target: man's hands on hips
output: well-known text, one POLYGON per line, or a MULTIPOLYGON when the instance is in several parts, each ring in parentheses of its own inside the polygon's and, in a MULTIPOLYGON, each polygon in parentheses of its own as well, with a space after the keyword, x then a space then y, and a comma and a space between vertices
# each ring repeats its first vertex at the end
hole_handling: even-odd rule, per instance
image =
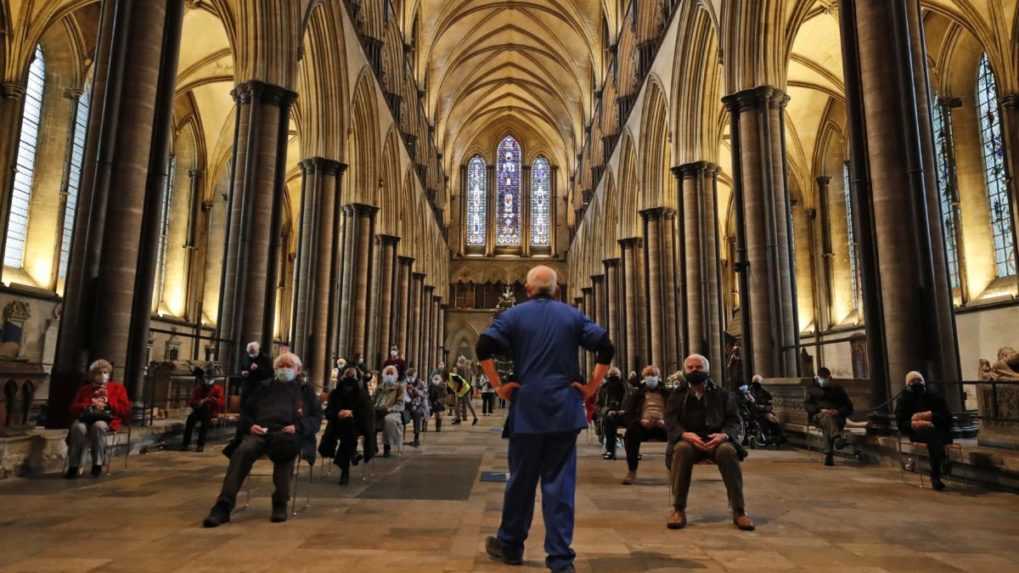
POLYGON ((582 399, 585 403, 596 395, 597 389, 593 384, 583 384, 579 382, 572 383, 572 387, 578 391, 581 395, 582 399))
POLYGON ((516 390, 520 387, 519 383, 514 382, 510 382, 499 386, 495 390, 496 394, 502 399, 507 400, 512 400, 512 396, 516 390))

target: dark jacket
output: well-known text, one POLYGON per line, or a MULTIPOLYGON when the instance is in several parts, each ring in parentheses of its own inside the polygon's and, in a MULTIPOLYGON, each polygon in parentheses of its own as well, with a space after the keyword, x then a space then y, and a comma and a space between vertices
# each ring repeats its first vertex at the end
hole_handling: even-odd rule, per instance
POLYGON ((946 444, 952 442, 951 428, 952 424, 952 415, 944 398, 929 388, 922 392, 913 392, 907 388, 898 399, 895 410, 897 425, 901 434, 908 437, 912 440, 914 436, 914 432, 911 426, 911 420, 913 415, 919 412, 931 411, 933 415, 934 430, 946 444))
POLYGON ((351 410, 353 414, 353 422, 358 433, 366 437, 364 441, 365 454, 366 460, 374 456, 376 446, 374 416, 372 401, 366 389, 357 381, 350 383, 341 379, 334 390, 330 393, 325 414, 327 422, 327 426, 319 446, 319 453, 328 458, 334 457, 337 447, 338 433, 337 426, 340 422, 337 416, 341 410, 351 410))
POLYGON ((600 412, 604 414, 610 411, 622 411, 627 398, 632 392, 632 387, 625 381, 621 378, 607 378, 605 382, 599 390, 597 397, 597 404, 600 412))
POLYGON ((301 457, 314 465, 316 457, 316 437, 321 427, 323 413, 319 396, 312 384, 304 384, 300 386, 303 403, 303 410, 297 426, 301 445, 301 457))
POLYGON ((269 383, 274 377, 274 373, 272 362, 268 356, 261 354, 253 358, 246 354, 241 357, 239 373, 241 381, 241 397, 242 405, 255 391, 260 383, 269 383))
POLYGON ((828 385, 822 386, 815 381, 810 383, 806 390, 806 397, 804 405, 809 420, 813 421, 822 409, 836 409, 839 414, 836 419, 840 428, 844 426, 846 418, 852 415, 854 410, 851 400, 843 387, 829 380, 828 385))
POLYGON ((304 406, 300 387, 296 384, 280 382, 272 382, 258 385, 241 407, 240 428, 242 434, 250 433, 251 426, 255 424, 265 427, 271 432, 276 432, 289 425, 299 426, 304 406))
MULTIPOLYGON (((722 388, 709 379, 705 384, 704 398, 705 404, 705 422, 707 433, 725 433, 729 438, 729 442, 736 448, 741 460, 747 455, 740 442, 740 420, 737 399, 733 394, 722 388)), ((666 453, 666 464, 671 465, 673 447, 682 439, 682 434, 686 431, 684 423, 687 403, 691 393, 690 385, 683 383, 672 393, 666 407, 665 420, 668 437, 668 445, 666 453)))
POLYGON ((631 391, 626 397, 623 402, 623 421, 626 426, 637 424, 640 422, 647 392, 657 392, 663 395, 663 416, 668 408, 672 391, 664 387, 660 384, 655 390, 648 389, 646 385, 641 384, 641 386, 631 391))

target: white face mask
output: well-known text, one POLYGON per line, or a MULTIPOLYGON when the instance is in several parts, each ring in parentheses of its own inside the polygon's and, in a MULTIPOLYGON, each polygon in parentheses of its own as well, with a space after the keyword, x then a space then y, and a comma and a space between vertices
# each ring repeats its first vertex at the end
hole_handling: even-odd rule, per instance
POLYGON ((657 377, 652 376, 644 378, 644 382, 646 386, 650 389, 656 389, 659 383, 659 378, 657 377))
POLYGON ((109 382, 110 378, 110 374, 105 372, 101 375, 101 380, 103 384, 105 384, 109 382))
POLYGON ((395 375, 390 374, 386 374, 382 376, 383 383, 390 384, 395 384, 397 380, 397 376, 395 375))
POLYGON ((820 378, 820 376, 817 380, 819 385, 823 387, 828 385, 829 381, 827 378, 820 378))
POLYGON ((395 350, 393 350, 390 352, 390 356, 393 358, 397 358, 398 354, 399 353, 395 350))
POLYGON ((284 382, 292 382, 296 377, 296 370, 292 368, 278 368, 276 371, 276 378, 284 382))
POLYGON ((255 358, 258 356, 258 352, 256 351, 249 350, 248 353, 249 357, 251 358, 255 358))
POLYGON ((431 381, 433 385, 440 385, 441 383, 441 378, 439 377, 433 377, 431 381))

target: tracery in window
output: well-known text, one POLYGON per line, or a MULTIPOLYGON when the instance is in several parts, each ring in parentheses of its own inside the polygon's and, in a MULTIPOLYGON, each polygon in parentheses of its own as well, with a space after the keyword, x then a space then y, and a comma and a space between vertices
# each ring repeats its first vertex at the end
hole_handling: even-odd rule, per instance
POLYGON ((521 242, 520 199, 521 167, 521 155, 519 143, 511 136, 506 136, 497 147, 496 176, 497 207, 496 214, 496 246, 519 246, 521 242))
POLYGON ((1003 141, 1000 116, 998 110, 996 80, 986 54, 981 59, 978 68, 976 97, 980 126, 981 148, 985 169, 985 182, 992 232, 996 273, 998 277, 1012 276, 1016 274, 1015 251, 1011 211, 1009 204, 1005 171, 1005 150, 1003 141))
POLYGON ((548 159, 539 156, 534 162, 531 169, 530 208, 530 242, 532 246, 541 247, 548 247, 551 242, 551 227, 550 223, 551 217, 551 171, 548 159))
POLYGON ((68 168, 67 195, 65 202, 59 265, 59 278, 65 278, 68 269, 71 246, 76 214, 77 199, 80 190, 84 159, 84 151, 88 127, 91 103, 91 81, 85 87, 77 102, 68 168))
POLYGON ((42 109, 45 86, 45 59, 41 46, 37 45, 34 56, 29 68, 16 163, 16 168, 13 185, 3 265, 16 268, 23 268, 34 176, 42 115, 42 109))
POLYGON ((487 223, 487 196, 488 192, 485 161, 480 155, 476 155, 469 162, 467 172, 466 217, 467 221, 466 238, 466 244, 470 246, 485 246, 487 223))
POLYGON ((955 289, 960 287, 960 277, 956 228, 954 193, 952 171, 952 149, 954 144, 951 135, 950 116, 943 106, 939 104, 932 91, 931 112, 935 144, 935 157, 938 194, 951 288, 955 289))

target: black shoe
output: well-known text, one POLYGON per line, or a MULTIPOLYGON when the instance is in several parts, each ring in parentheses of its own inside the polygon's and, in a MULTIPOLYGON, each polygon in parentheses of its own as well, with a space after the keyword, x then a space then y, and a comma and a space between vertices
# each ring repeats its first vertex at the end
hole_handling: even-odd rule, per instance
POLYGON ((411 447, 418 448, 420 447, 420 441, 416 439, 411 443, 411 447))
POLYGON ((239 445, 239 440, 233 440, 227 444, 223 449, 222 454, 229 459, 231 458, 233 453, 239 445))
POLYGON ((496 537, 490 536, 486 538, 486 552, 490 558, 504 563, 510 565, 521 565, 523 562, 522 556, 513 556, 509 555, 501 541, 496 537))
POLYGON ((357 453, 357 455, 356 453, 351 461, 351 464, 356 467, 360 462, 363 456, 361 454, 357 453))
POLYGON ((65 479, 77 479, 79 476, 79 468, 74 466, 70 466, 65 474, 65 479))
POLYGON ((472 425, 477 425, 479 421, 479 420, 476 416, 473 420, 472 425))
POLYGON ((180 448, 180 451, 185 452, 189 450, 191 444, 183 443, 180 448))
POLYGON ((613 453, 606 452, 602 456, 604 460, 615 460, 617 456, 613 453))
POLYGON ((209 514, 202 523, 203 527, 208 528, 214 528, 226 523, 230 522, 230 517, 231 509, 229 505, 224 502, 217 502, 211 509, 209 514))
POLYGON ((836 450, 840 450, 846 447, 848 443, 846 439, 842 437, 836 437, 833 441, 833 446, 836 450))
POLYGON ((91 469, 91 475, 93 478, 97 478, 101 476, 103 472, 103 465, 93 465, 91 469))
POLYGON ((940 491, 945 490, 946 486, 940 478, 932 477, 931 480, 931 485, 932 489, 936 491, 940 491))
POLYGON ((339 479, 339 485, 341 486, 345 486, 349 484, 349 471, 342 471, 341 475, 339 479))
POLYGON ((281 503, 273 502, 270 521, 274 523, 279 523, 287 521, 287 503, 285 502, 281 503))
POLYGON ((833 455, 834 454, 829 453, 825 455, 824 464, 826 466, 834 466, 833 455))
POLYGON ((389 458, 391 455, 391 446, 389 445, 384 445, 383 459, 384 458, 389 458))
POLYGON ((204 445, 198 445, 195 452, 200 453, 204 452, 204 445))
POLYGON ((575 567, 572 563, 567 566, 555 569, 552 569, 553 573, 575 573, 575 567))

